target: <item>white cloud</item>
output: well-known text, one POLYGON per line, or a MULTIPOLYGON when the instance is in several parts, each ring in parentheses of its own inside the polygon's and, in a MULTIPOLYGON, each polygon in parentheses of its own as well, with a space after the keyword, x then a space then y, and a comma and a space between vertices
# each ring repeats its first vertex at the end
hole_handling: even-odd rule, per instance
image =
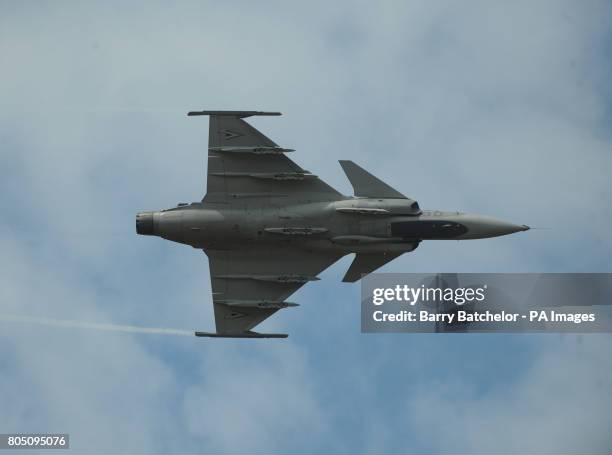
POLYGON ((555 340, 539 339, 544 346, 529 367, 514 381, 504 386, 481 391, 459 379, 453 382, 439 383, 435 380, 416 393, 409 403, 409 420, 420 440, 432 453, 498 454, 535 453, 543 455, 558 455, 580 453, 599 455, 608 454, 612 444, 612 437, 609 432, 609 419, 612 397, 610 393, 612 372, 609 354, 612 344, 608 336, 556 336, 555 340))
POLYGON ((239 454, 247 452, 277 452, 291 448, 311 446, 317 441, 330 436, 330 422, 322 407, 317 391, 313 384, 309 363, 302 350, 291 346, 275 347, 254 357, 244 353, 244 346, 236 345, 228 349, 221 348, 209 349, 203 363, 197 367, 198 383, 188 388, 183 397, 183 414, 189 434, 201 441, 202 449, 208 452, 239 454))

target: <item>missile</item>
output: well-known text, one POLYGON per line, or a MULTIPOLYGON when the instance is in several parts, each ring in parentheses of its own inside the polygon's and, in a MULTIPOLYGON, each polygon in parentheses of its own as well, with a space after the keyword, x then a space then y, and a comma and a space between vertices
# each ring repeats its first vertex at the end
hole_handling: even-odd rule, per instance
POLYGON ((238 333, 219 333, 207 332, 195 331, 194 334, 197 337, 225 338, 287 338, 289 334, 281 334, 259 333, 250 331, 238 333))

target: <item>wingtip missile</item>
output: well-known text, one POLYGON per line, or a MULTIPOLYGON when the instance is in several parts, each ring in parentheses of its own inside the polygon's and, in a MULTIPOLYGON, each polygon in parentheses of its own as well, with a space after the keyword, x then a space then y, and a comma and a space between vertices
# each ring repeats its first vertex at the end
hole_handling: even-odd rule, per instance
POLYGON ((187 116, 200 116, 204 115, 219 116, 230 116, 244 118, 252 116, 278 116, 283 115, 279 112, 259 111, 250 111, 228 110, 205 110, 201 111, 192 111, 188 112, 187 116))
POLYGON ((238 333, 221 333, 209 332, 195 331, 194 334, 197 337, 225 338, 287 338, 289 334, 283 334, 261 333, 251 331, 238 333))

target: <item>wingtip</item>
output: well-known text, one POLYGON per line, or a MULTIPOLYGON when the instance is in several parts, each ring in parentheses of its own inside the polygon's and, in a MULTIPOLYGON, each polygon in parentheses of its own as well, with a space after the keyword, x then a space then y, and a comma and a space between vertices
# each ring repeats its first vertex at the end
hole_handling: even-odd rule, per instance
POLYGON ((224 116, 233 116, 243 118, 253 116, 279 116, 283 113, 276 111, 250 111, 228 110, 204 110, 200 111, 189 111, 186 116, 201 116, 205 115, 224 116))
POLYGON ((245 332, 235 333, 225 333, 209 332, 195 331, 194 334, 197 337, 220 338, 287 338, 289 334, 275 333, 262 333, 249 331, 245 332))

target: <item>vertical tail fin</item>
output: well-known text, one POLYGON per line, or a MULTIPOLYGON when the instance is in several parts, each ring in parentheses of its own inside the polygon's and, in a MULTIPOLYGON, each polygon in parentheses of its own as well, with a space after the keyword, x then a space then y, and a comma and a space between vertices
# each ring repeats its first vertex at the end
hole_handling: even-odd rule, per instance
POLYGON ((340 160, 339 162, 353 187, 355 196, 361 197, 384 198, 393 198, 408 199, 407 197, 351 161, 345 160, 340 160))

